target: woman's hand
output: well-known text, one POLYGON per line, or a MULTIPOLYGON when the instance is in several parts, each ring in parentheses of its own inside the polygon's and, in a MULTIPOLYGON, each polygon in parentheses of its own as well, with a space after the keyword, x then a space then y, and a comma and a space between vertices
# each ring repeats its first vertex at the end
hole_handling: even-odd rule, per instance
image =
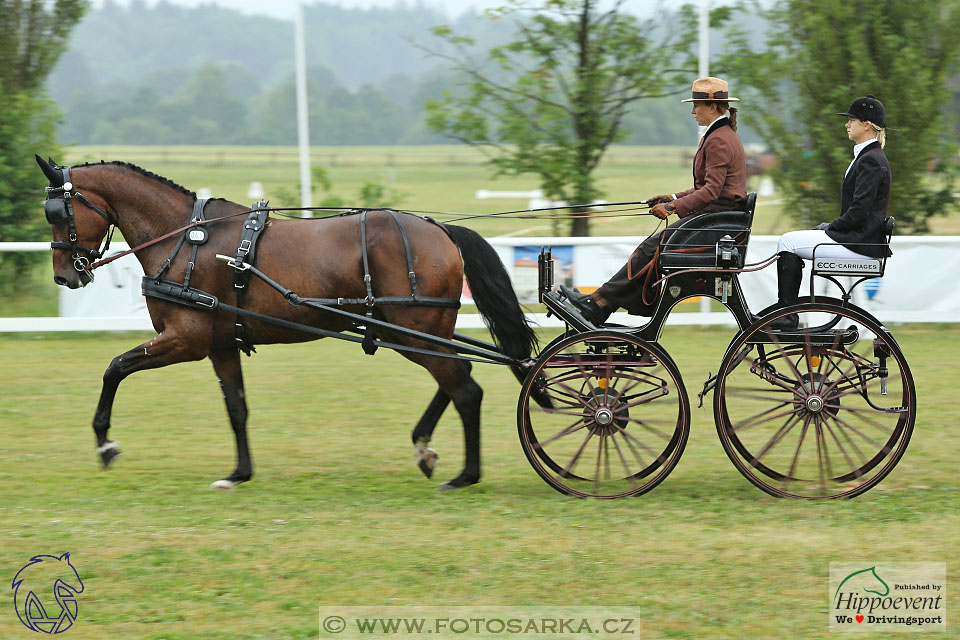
POLYGON ((669 200, 666 202, 659 202, 652 208, 651 213, 655 216, 662 220, 666 220, 670 215, 677 210, 674 208, 668 208, 669 200))
POLYGON ((829 222, 824 222, 817 225, 812 229, 817 230, 826 230, 829 228, 830 224, 829 222))
POLYGON ((660 194, 647 199, 645 202, 649 205, 653 206, 662 202, 669 202, 673 199, 671 194, 660 194))

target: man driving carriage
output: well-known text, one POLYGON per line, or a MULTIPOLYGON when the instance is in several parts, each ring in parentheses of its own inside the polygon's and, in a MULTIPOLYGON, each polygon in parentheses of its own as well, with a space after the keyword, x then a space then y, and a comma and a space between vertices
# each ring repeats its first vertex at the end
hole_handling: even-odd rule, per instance
POLYGON ((704 128, 693 163, 694 187, 674 194, 661 194, 648 199, 647 203, 653 205, 651 213, 664 221, 675 213, 679 219, 657 234, 651 236, 639 245, 625 265, 594 293, 587 295, 575 289, 560 288, 585 319, 596 325, 602 324, 616 308, 625 308, 631 315, 652 316, 657 294, 652 285, 658 278, 656 260, 662 242, 670 229, 680 224, 686 218, 708 212, 744 210, 746 199, 746 156, 737 132, 737 110, 728 104, 740 100, 729 96, 728 83, 720 78, 706 77, 697 79, 692 85, 692 97, 681 102, 693 104, 691 112, 699 125, 704 128))

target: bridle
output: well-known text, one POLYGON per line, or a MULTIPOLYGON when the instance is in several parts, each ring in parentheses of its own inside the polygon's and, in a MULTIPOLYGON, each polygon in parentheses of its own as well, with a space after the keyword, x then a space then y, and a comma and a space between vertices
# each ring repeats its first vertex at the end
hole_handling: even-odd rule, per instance
POLYGON ((89 269, 92 259, 99 259, 108 251, 117 223, 109 214, 91 202, 76 190, 70 179, 70 167, 54 167, 62 173, 62 185, 58 187, 44 187, 47 195, 44 205, 46 219, 49 224, 56 225, 66 222, 68 227, 68 241, 51 241, 51 249, 70 250, 74 269, 79 272, 86 272, 93 280, 93 272, 89 269), (73 204, 74 198, 106 220, 108 224, 108 230, 105 237, 105 243, 101 248, 93 249, 79 244, 77 234, 73 204), (63 193, 62 199, 50 195, 63 193))

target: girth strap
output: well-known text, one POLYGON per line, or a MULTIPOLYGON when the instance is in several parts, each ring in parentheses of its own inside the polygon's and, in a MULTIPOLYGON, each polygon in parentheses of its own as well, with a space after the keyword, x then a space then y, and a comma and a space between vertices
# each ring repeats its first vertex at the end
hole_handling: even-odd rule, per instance
MULTIPOLYGON (((392 216, 399 230, 403 244, 408 276, 411 288, 411 298, 391 297, 375 298, 373 294, 372 279, 370 272, 366 234, 366 226, 368 210, 364 209, 360 213, 360 226, 362 259, 366 297, 362 302, 366 305, 366 315, 369 319, 373 314, 373 310, 376 304, 398 304, 400 300, 419 300, 416 278, 413 268, 411 251, 406 232, 397 212, 391 209, 383 209, 392 216)), ((367 325, 362 346, 365 353, 372 356, 376 351, 377 347, 372 327, 367 325)), ((424 306, 447 306, 449 302, 445 300, 439 304, 435 298, 424 306)))
MULTIPOLYGON (((255 259, 256 247, 260 235, 266 226, 269 213, 267 206, 269 202, 262 200, 252 204, 250 213, 242 226, 241 236, 233 262, 234 268, 234 286, 236 293, 236 304, 237 308, 243 308, 245 293, 250 280, 250 275, 242 265, 252 265, 255 259)), ((235 323, 235 338, 238 348, 248 355, 256 351, 255 347, 249 339, 248 332, 244 322, 243 315, 238 314, 235 323)))

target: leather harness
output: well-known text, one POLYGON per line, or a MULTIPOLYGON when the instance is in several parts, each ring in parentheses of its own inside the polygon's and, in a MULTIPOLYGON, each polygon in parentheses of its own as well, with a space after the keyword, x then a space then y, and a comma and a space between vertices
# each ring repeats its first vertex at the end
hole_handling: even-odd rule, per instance
MULTIPOLYGON (((167 259, 156 274, 143 277, 141 288, 143 295, 199 309, 221 309, 236 314, 235 337, 237 348, 248 355, 256 351, 243 318, 251 318, 320 335, 341 337, 361 342, 364 351, 371 356, 381 344, 395 348, 399 346, 377 342, 374 332, 376 327, 387 328, 393 325, 373 318, 373 312, 377 305, 398 305, 455 308, 461 307, 459 300, 425 296, 419 294, 408 237, 398 211, 385 209, 393 218, 401 235, 411 292, 409 296, 374 296, 367 244, 367 209, 344 212, 340 216, 359 215, 363 277, 366 294, 364 298, 302 298, 295 293, 284 288, 254 267, 257 243, 266 226, 269 213, 266 201, 255 202, 243 225, 237 248, 232 258, 220 257, 234 268, 234 288, 236 292, 236 306, 225 304, 212 294, 190 286, 190 280, 195 268, 198 248, 208 240, 203 211, 208 199, 197 199, 194 204, 190 223, 201 222, 185 230, 167 259), (268 285, 281 292, 286 300, 296 306, 304 305, 354 318, 362 318, 355 314, 335 309, 335 307, 362 304, 366 306, 363 322, 355 321, 356 327, 364 329, 364 337, 353 339, 341 334, 275 318, 243 309, 245 295, 251 279, 254 274, 268 285), (192 254, 182 283, 161 278, 185 243, 192 244, 192 254)), ((425 216, 424 219, 443 228, 441 224, 425 216)), ((401 348, 408 351, 422 351, 414 348, 401 348)))

